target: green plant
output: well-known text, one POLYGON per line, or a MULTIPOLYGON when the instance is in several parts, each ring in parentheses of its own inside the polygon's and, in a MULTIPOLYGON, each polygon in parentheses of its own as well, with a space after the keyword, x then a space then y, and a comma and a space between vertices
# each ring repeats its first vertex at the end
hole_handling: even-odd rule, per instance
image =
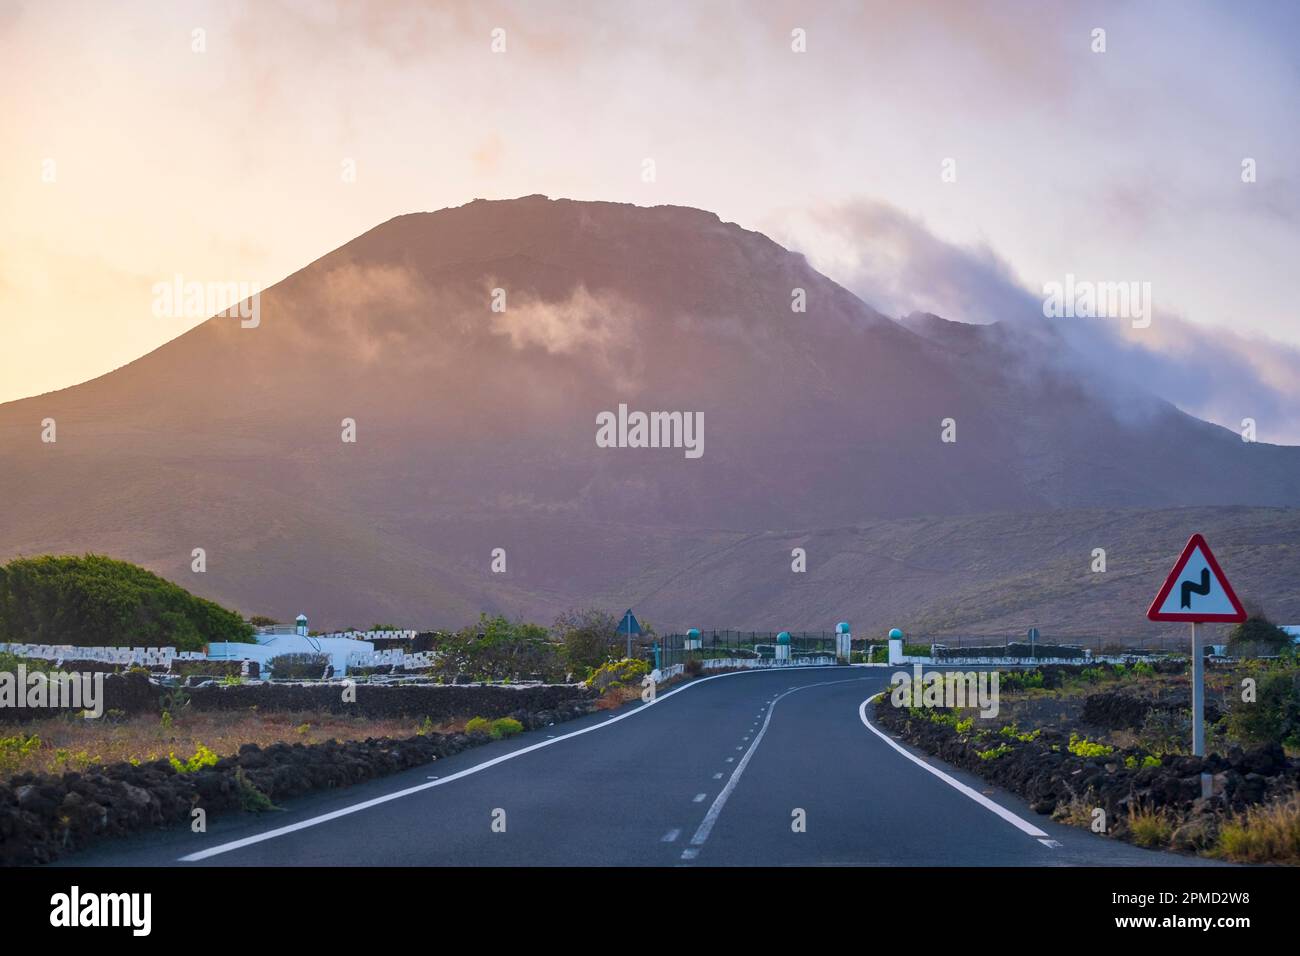
POLYGON ((173 646, 183 650, 199 650, 207 643, 221 641, 252 642, 253 629, 232 612, 197 596, 141 567, 99 555, 47 556, 14 559, 0 568, 0 641, 97 646, 173 646))
POLYGON ((194 773, 207 767, 214 766, 219 759, 215 752, 200 744, 194 755, 187 760, 182 761, 177 758, 174 753, 169 754, 169 761, 174 770, 178 773, 194 773))
POLYGON ((220 679, 220 683, 224 686, 240 686, 243 682, 243 677, 238 674, 225 674, 220 679))
POLYGON ((1127 769, 1134 769, 1152 767, 1157 767, 1161 765, 1161 760, 1153 755, 1148 754, 1140 757, 1136 755, 1130 755, 1125 757, 1124 764, 1127 769))
POLYGON ((650 668, 648 662, 633 657, 620 660, 607 662, 594 671, 586 682, 589 687, 600 693, 636 683, 637 685, 649 672, 650 668))
POLYGON ((162 711, 174 713, 188 707, 190 703, 190 697, 187 691, 180 685, 164 692, 160 697, 159 703, 162 711))
POLYGON ((1300 799, 1293 795, 1287 799, 1251 808, 1224 821, 1219 832, 1215 855, 1239 862, 1300 864, 1300 799))
POLYGON ((490 733, 494 739, 501 739, 509 737, 519 733, 524 729, 522 723, 516 719, 508 717, 495 719, 491 724, 490 733))
POLYGON ((1300 746, 1300 669, 1288 665, 1276 666, 1264 672, 1256 679, 1255 701, 1234 700, 1227 715, 1228 734, 1234 739, 1246 745, 1276 742, 1292 747, 1300 746))
POLYGON ((1288 633, 1275 625, 1262 615, 1257 614, 1249 617, 1243 622, 1233 627, 1229 632, 1227 642, 1230 653, 1241 656, 1248 654, 1277 654, 1292 647, 1293 639, 1288 633))
POLYGON ((161 728, 165 731, 171 731, 173 724, 173 718, 170 711, 164 710, 160 717, 160 722, 161 728))
POLYGON ((1128 827, 1134 843, 1140 846, 1152 848, 1167 846, 1173 831, 1173 826, 1169 816, 1165 812, 1148 807, 1142 807, 1130 805, 1128 819, 1128 827))
POLYGON ((0 774, 8 774, 14 771, 22 762, 26 758, 38 750, 41 746, 41 739, 36 735, 27 736, 20 732, 14 736, 0 738, 0 774))
POLYGON ((491 723, 488 719, 481 717, 476 717, 471 719, 466 723, 465 730, 466 734, 479 734, 490 735, 492 727, 491 723))
POLYGON ((1093 742, 1081 737, 1076 733, 1071 733, 1067 750, 1077 756, 1088 758, 1107 756, 1113 753, 1113 748, 1104 744, 1093 742))
POLYGON ((1154 708, 1147 713, 1137 734, 1138 742, 1143 749, 1155 755, 1186 753, 1191 733, 1191 719, 1190 710, 1179 710, 1164 708, 1154 708))
POLYGON ((570 671, 577 675, 589 674, 609 660, 619 645, 618 619, 608 612, 595 609, 570 610, 556 620, 553 630, 560 635, 563 658, 570 671))
POLYGON ((237 767, 235 773, 235 783, 240 796, 241 808, 247 812, 262 812, 277 809, 268 796, 248 780, 243 767, 237 767))
POLYGON ((426 716, 424 720, 417 731, 417 736, 430 736, 434 731, 434 725, 430 717, 426 716))
POLYGON ((979 759, 986 761, 996 759, 1009 753, 1013 752, 1013 748, 1007 743, 1000 743, 996 746, 986 750, 977 750, 976 753, 979 759))
POLYGON ((1021 733, 1014 722, 1001 728, 1000 733, 1001 735, 1015 739, 1022 742, 1030 742, 1035 740, 1041 735, 1041 729, 1036 729, 1031 732, 1021 733))
POLYGON ((319 653, 291 653, 277 656, 268 660, 267 664, 274 678, 294 680, 323 678, 331 662, 330 655, 319 653))

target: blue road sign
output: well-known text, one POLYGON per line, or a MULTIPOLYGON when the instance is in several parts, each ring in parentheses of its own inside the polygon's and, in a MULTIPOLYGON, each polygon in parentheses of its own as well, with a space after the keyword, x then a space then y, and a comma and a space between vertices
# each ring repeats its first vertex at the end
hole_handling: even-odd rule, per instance
POLYGON ((624 617, 618 626, 618 632, 626 634, 638 634, 642 633, 642 628, 630 609, 628 609, 624 617))

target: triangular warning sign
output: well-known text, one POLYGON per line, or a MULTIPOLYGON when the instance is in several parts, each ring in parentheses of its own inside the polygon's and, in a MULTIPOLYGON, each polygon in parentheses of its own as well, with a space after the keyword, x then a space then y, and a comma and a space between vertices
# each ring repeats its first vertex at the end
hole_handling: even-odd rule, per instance
POLYGON ((1236 623, 1246 620, 1247 615, 1203 537, 1198 533, 1192 535, 1175 565, 1147 612, 1149 620, 1158 621, 1236 623))

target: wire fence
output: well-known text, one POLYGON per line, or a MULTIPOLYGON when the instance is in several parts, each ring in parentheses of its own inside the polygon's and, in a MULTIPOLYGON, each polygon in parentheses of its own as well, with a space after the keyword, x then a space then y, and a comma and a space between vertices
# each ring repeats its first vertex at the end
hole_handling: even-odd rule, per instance
MULTIPOLYGON (((713 629, 700 631, 698 648, 688 650, 686 633, 667 634, 640 646, 641 655, 657 666, 665 667, 684 663, 692 657, 704 660, 722 657, 773 657, 779 631, 713 629)), ((1185 634, 1156 636, 1078 635, 1041 635, 1036 644, 1041 647, 1072 647, 1089 649, 1095 654, 1139 654, 1188 652, 1190 643, 1185 634)), ((1002 635, 938 635, 908 634, 905 639, 908 647, 942 645, 950 651, 971 647, 1026 645, 1024 632, 1002 635)), ((835 631, 790 631, 791 658, 836 653, 835 631)), ((853 638, 852 647, 855 653, 885 642, 884 636, 853 638)))

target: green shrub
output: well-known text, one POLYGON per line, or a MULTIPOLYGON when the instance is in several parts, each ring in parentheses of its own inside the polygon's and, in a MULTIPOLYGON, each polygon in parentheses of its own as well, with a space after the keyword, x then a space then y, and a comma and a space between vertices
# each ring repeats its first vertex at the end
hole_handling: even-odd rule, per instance
POLYGON ((181 650, 201 650, 207 643, 224 641, 253 642, 253 629, 233 613, 135 565, 96 554, 82 556, 48 556, 16 559, 0 567, 0 641, 85 646, 173 646, 181 650))
POLYGON ((169 754, 169 762, 177 773, 194 773, 207 767, 214 766, 218 761, 218 757, 212 750, 201 744, 194 755, 185 761, 179 760, 173 753, 169 754))
POLYGON ((1256 700, 1252 702, 1241 701, 1239 693, 1234 698, 1227 717, 1227 727, 1230 737, 1246 745, 1276 742, 1291 747, 1300 746, 1300 670, 1289 665, 1262 672, 1256 679, 1256 700))
POLYGON ((240 798, 241 806, 244 811, 258 813, 277 809, 270 799, 248 779, 242 767, 237 767, 235 773, 235 782, 240 798))
POLYGON ((996 759, 1012 752, 1013 748, 1008 743, 1000 743, 996 746, 986 750, 977 750, 976 753, 979 759, 986 761, 996 759))
POLYGON ((586 682, 589 687, 599 693, 638 683, 651 671, 648 662, 633 657, 620 660, 607 662, 594 671, 586 682))
POLYGON ((1147 713, 1137 734, 1138 742, 1143 749, 1157 755, 1183 753, 1187 751, 1191 733, 1191 717, 1190 710, 1176 710, 1165 708, 1153 709, 1147 713))
POLYGON ((1107 756, 1113 753, 1113 748, 1107 745, 1090 741, 1081 737, 1076 733, 1071 733, 1067 750, 1077 756, 1088 758, 1107 756))
POLYGON ((508 717, 504 717, 494 720, 491 724, 490 734, 495 739, 501 739, 513 736, 523 731, 523 724, 516 719, 508 717))
POLYGON ((440 638, 437 644, 438 661, 435 670, 441 676, 451 678, 460 675, 469 675, 479 680, 496 681, 511 679, 527 679, 537 676, 545 680, 558 680, 564 677, 564 665, 558 646, 550 641, 546 627, 524 622, 513 622, 501 615, 490 618, 482 613, 477 624, 440 638))
POLYGON ((14 736, 0 738, 0 775, 7 775, 15 771, 24 759, 41 747, 41 741, 38 735, 27 736, 20 732, 14 736))
POLYGON ((1227 645, 1230 653, 1239 656, 1250 654, 1273 655, 1291 648, 1294 640, 1288 633, 1275 625, 1262 615, 1254 615, 1230 629, 1227 639, 1227 645))
POLYGON ((1149 755, 1144 755, 1140 758, 1136 755, 1130 755, 1125 757, 1124 764, 1127 769, 1135 769, 1160 766, 1161 762, 1159 758, 1149 755))
POLYGON ((490 735, 492 730, 492 724, 488 719, 481 717, 474 717, 466 723, 465 730, 466 734, 477 734, 490 735))
POLYGON ((296 680, 322 678, 331 662, 330 655, 315 653, 294 653, 276 656, 268 661, 268 665, 274 678, 296 680))

